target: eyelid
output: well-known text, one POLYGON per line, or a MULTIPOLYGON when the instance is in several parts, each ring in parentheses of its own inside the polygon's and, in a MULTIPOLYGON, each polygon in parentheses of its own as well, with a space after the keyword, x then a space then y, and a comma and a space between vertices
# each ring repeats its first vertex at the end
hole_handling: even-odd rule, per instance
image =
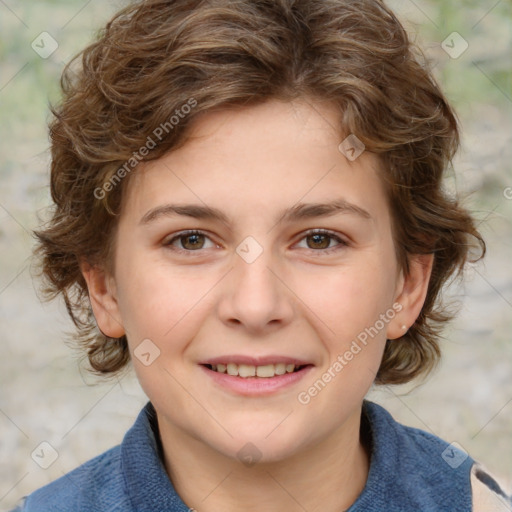
MULTIPOLYGON (((343 238, 337 233, 327 229, 319 228, 314 228, 302 233, 301 234, 299 240, 293 245, 296 245, 309 236, 316 234, 322 234, 336 240, 339 243, 333 247, 330 247, 326 249, 317 249, 305 248, 314 253, 329 253, 333 251, 339 250, 340 247, 346 247, 350 245, 348 241, 343 238)), ((163 246, 172 248, 171 250, 181 253, 193 254, 194 253, 201 253, 203 248, 195 250, 188 250, 173 246, 172 244, 179 239, 188 235, 202 235, 211 241, 214 245, 219 246, 206 231, 198 229, 188 229, 175 233, 168 239, 164 239, 163 246)))
POLYGON ((178 232, 174 234, 169 238, 167 237, 163 240, 162 244, 167 247, 176 252, 181 253, 193 254, 194 253, 201 253, 202 249, 193 250, 189 250, 178 247, 173 246, 172 244, 180 239, 180 238, 185 237, 188 235, 202 235, 206 238, 210 240, 214 245, 219 246, 206 231, 201 230, 197 229, 189 229, 178 232))
POLYGON ((344 238, 336 232, 327 229, 319 228, 315 228, 302 233, 298 243, 307 237, 316 234, 322 234, 336 240, 339 243, 333 247, 330 247, 326 249, 314 249, 306 248, 314 253, 328 253, 341 249, 339 248, 347 247, 350 245, 349 241, 344 238))

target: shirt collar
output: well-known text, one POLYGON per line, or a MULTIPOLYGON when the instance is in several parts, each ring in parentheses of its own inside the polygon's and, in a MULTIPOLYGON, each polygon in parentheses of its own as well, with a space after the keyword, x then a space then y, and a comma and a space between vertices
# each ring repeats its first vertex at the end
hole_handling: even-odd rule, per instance
MULTIPOLYGON (((348 512, 369 512, 387 510, 398 499, 401 492, 411 493, 421 501, 423 496, 428 501, 433 489, 438 485, 440 493, 446 492, 448 502, 450 494, 454 494, 453 477, 449 473, 450 468, 443 468, 440 454, 442 450, 418 461, 413 458, 415 446, 411 445, 410 434, 405 433, 408 428, 398 424, 385 409, 374 403, 364 400, 362 409, 361 430, 367 441, 371 454, 369 473, 365 487, 348 512), (425 489, 425 483, 429 483, 433 486, 425 489), (439 458, 440 467, 435 462, 439 458), (442 482, 446 475, 446 483, 442 482)), ((121 446, 121 467, 127 491, 134 509, 138 512, 190 512, 175 490, 165 470, 156 413, 152 404, 148 402, 139 415, 134 425, 126 434, 121 446)), ((466 486, 464 475, 461 475, 462 495, 469 499, 469 479, 466 486)), ((437 450, 444 442, 432 436, 426 441, 437 450)), ((469 456, 460 469, 464 474, 468 472, 473 462, 469 456)), ((424 432, 419 436, 430 436, 424 432)))
POLYGON ((126 434, 121 446, 121 467, 127 491, 134 510, 138 512, 189 512, 189 508, 184 503, 176 492, 170 480, 164 467, 156 413, 152 403, 148 402, 139 415, 134 425, 126 434))

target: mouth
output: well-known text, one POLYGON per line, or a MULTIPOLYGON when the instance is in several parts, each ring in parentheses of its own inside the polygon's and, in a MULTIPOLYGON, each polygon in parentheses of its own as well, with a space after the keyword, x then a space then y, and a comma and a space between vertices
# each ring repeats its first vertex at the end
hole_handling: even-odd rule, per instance
POLYGON ((269 396, 292 389, 305 379, 315 366, 307 358, 301 359, 284 355, 271 354, 263 355, 255 355, 229 354, 206 359, 199 362, 199 366, 216 388, 238 396, 257 397, 269 396))
POLYGON ((307 364, 298 365, 290 363, 277 363, 273 364, 257 365, 231 363, 208 364, 202 364, 202 366, 211 371, 221 374, 226 374, 235 377, 246 378, 257 378, 266 379, 293 373, 299 372, 313 365, 307 364))

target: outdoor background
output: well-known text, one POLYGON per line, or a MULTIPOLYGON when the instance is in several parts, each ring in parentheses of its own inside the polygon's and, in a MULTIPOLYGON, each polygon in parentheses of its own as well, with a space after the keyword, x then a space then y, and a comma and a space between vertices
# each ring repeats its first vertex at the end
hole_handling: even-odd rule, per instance
MULTIPOLYGON (((47 135, 48 103, 59 100, 58 82, 64 63, 94 37, 95 33, 122 4, 97 0, 0 0, 0 419, 0 510, 8 510, 24 495, 53 480, 87 460, 120 442, 146 399, 133 377, 100 383, 79 366, 76 351, 65 343, 65 335, 72 327, 62 303, 41 304, 35 294, 39 283, 31 278, 30 257, 33 240, 31 232, 45 216, 45 207, 49 204, 47 135), (48 57, 55 44, 59 47, 48 57)), ((448 185, 466 197, 465 204, 474 211, 489 248, 485 262, 468 268, 466 285, 452 288, 452 295, 460 302, 460 316, 446 332, 443 363, 423 386, 384 387, 372 392, 371 398, 387 407, 399 421, 431 432, 462 447, 489 469, 510 490, 512 483, 512 277, 512 148, 512 8, 509 0, 395 0, 391 3, 413 37, 418 39, 434 67, 435 74, 459 114, 463 130, 463 146, 448 185)))

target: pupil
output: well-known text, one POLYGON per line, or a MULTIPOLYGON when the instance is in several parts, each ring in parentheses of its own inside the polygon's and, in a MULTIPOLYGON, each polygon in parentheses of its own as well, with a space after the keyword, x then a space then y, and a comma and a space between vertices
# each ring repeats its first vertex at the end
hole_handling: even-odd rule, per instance
POLYGON ((321 244, 321 247, 318 247, 318 245, 317 246, 316 248, 321 248, 321 249, 328 248, 329 244, 329 240, 327 236, 323 234, 314 234, 310 236, 313 238, 313 243, 315 244, 321 244), (322 239, 323 241, 325 243, 322 243, 322 239))

